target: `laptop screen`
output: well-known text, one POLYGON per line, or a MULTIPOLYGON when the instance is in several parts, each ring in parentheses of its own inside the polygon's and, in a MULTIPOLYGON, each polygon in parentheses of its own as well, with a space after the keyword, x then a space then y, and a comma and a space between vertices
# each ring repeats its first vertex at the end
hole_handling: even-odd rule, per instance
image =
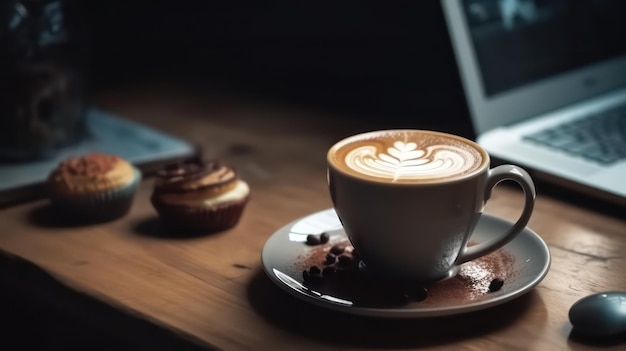
POLYGON ((479 66, 485 95, 489 97, 534 82, 617 56, 626 54, 626 22, 623 17, 626 12, 626 0, 604 0, 600 1, 582 0, 463 0, 464 13, 473 43, 475 57, 479 66))

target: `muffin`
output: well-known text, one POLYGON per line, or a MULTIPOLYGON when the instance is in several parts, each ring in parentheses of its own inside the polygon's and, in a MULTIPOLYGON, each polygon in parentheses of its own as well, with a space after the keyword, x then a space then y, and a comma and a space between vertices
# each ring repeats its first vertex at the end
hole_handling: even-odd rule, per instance
POLYGON ((127 161, 115 155, 99 153, 93 153, 80 157, 73 157, 61 163, 50 175, 47 181, 47 185, 52 207, 55 211, 78 220, 109 220, 118 218, 128 213, 138 186, 141 180, 141 172, 127 161))
POLYGON ((214 232, 231 228, 237 224, 249 199, 250 190, 248 184, 239 178, 235 170, 218 162, 212 161, 208 162, 198 159, 191 159, 181 163, 170 165, 157 173, 151 198, 151 202, 162 220, 167 225, 193 232, 214 232))

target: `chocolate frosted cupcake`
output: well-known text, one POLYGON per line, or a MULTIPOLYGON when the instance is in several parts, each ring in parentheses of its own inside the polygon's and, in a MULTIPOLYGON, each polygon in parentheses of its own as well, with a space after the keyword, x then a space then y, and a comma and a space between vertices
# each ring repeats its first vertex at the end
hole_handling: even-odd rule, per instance
POLYGON ((182 163, 171 165, 158 172, 151 200, 154 207, 163 221, 169 225, 195 232, 213 232, 230 228, 237 224, 249 199, 250 190, 247 183, 239 178, 234 170, 217 162, 206 162, 196 159, 192 159, 182 163))
POLYGON ((141 179, 141 172, 128 162, 117 156, 100 153, 94 153, 79 157, 73 157, 61 163, 50 175, 47 182, 48 191, 51 199, 51 204, 54 209, 78 220, 107 220, 117 218, 126 214, 129 210, 138 185, 141 179))

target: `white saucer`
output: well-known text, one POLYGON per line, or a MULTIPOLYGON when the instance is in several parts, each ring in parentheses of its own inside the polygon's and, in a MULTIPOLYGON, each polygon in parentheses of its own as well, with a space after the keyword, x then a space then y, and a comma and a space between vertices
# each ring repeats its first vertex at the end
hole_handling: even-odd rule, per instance
MULTIPOLYGON (((461 272, 455 277, 427 286, 427 297, 421 301, 385 301, 387 294, 376 296, 376 292, 386 288, 370 279, 363 289, 343 288, 350 284, 337 284, 341 276, 313 284, 304 281, 303 272, 313 263, 323 269, 324 265, 320 260, 333 245, 339 243, 349 244, 335 211, 331 208, 299 219, 281 228, 268 239, 262 251, 262 263, 266 273, 274 283, 292 295, 307 302, 323 307, 351 314, 395 318, 410 318, 431 317, 458 314, 484 309, 510 301, 532 290, 546 275, 550 267, 551 257, 546 243, 534 232, 527 228, 506 246, 489 255, 461 266, 461 272), (325 232, 331 235, 328 244, 306 245, 307 234, 320 234, 325 232), (487 288, 493 277, 504 279, 504 284, 501 289, 491 292, 487 288)), ((471 241, 478 243, 503 232, 511 226, 511 222, 483 213, 471 241)))

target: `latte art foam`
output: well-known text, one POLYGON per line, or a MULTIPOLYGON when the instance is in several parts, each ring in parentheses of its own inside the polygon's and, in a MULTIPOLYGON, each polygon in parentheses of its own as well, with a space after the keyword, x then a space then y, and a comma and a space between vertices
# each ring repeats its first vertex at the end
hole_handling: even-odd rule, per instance
POLYGON ((346 166, 357 172, 374 177, 390 178, 395 181, 399 179, 414 180, 434 178, 445 178, 466 172, 473 167, 473 163, 466 160, 474 158, 467 149, 446 145, 437 145, 429 146, 423 149, 417 149, 417 144, 398 141, 385 152, 378 152, 377 148, 371 145, 359 147, 348 153, 344 159, 346 166))
POLYGON ((347 139, 344 144, 338 143, 331 151, 333 162, 340 168, 349 173, 362 177, 378 179, 385 181, 408 183, 458 178, 479 168, 483 162, 483 157, 480 151, 469 142, 464 139, 439 133, 423 131, 386 131, 382 132, 364 134, 363 138, 355 137, 347 139))

